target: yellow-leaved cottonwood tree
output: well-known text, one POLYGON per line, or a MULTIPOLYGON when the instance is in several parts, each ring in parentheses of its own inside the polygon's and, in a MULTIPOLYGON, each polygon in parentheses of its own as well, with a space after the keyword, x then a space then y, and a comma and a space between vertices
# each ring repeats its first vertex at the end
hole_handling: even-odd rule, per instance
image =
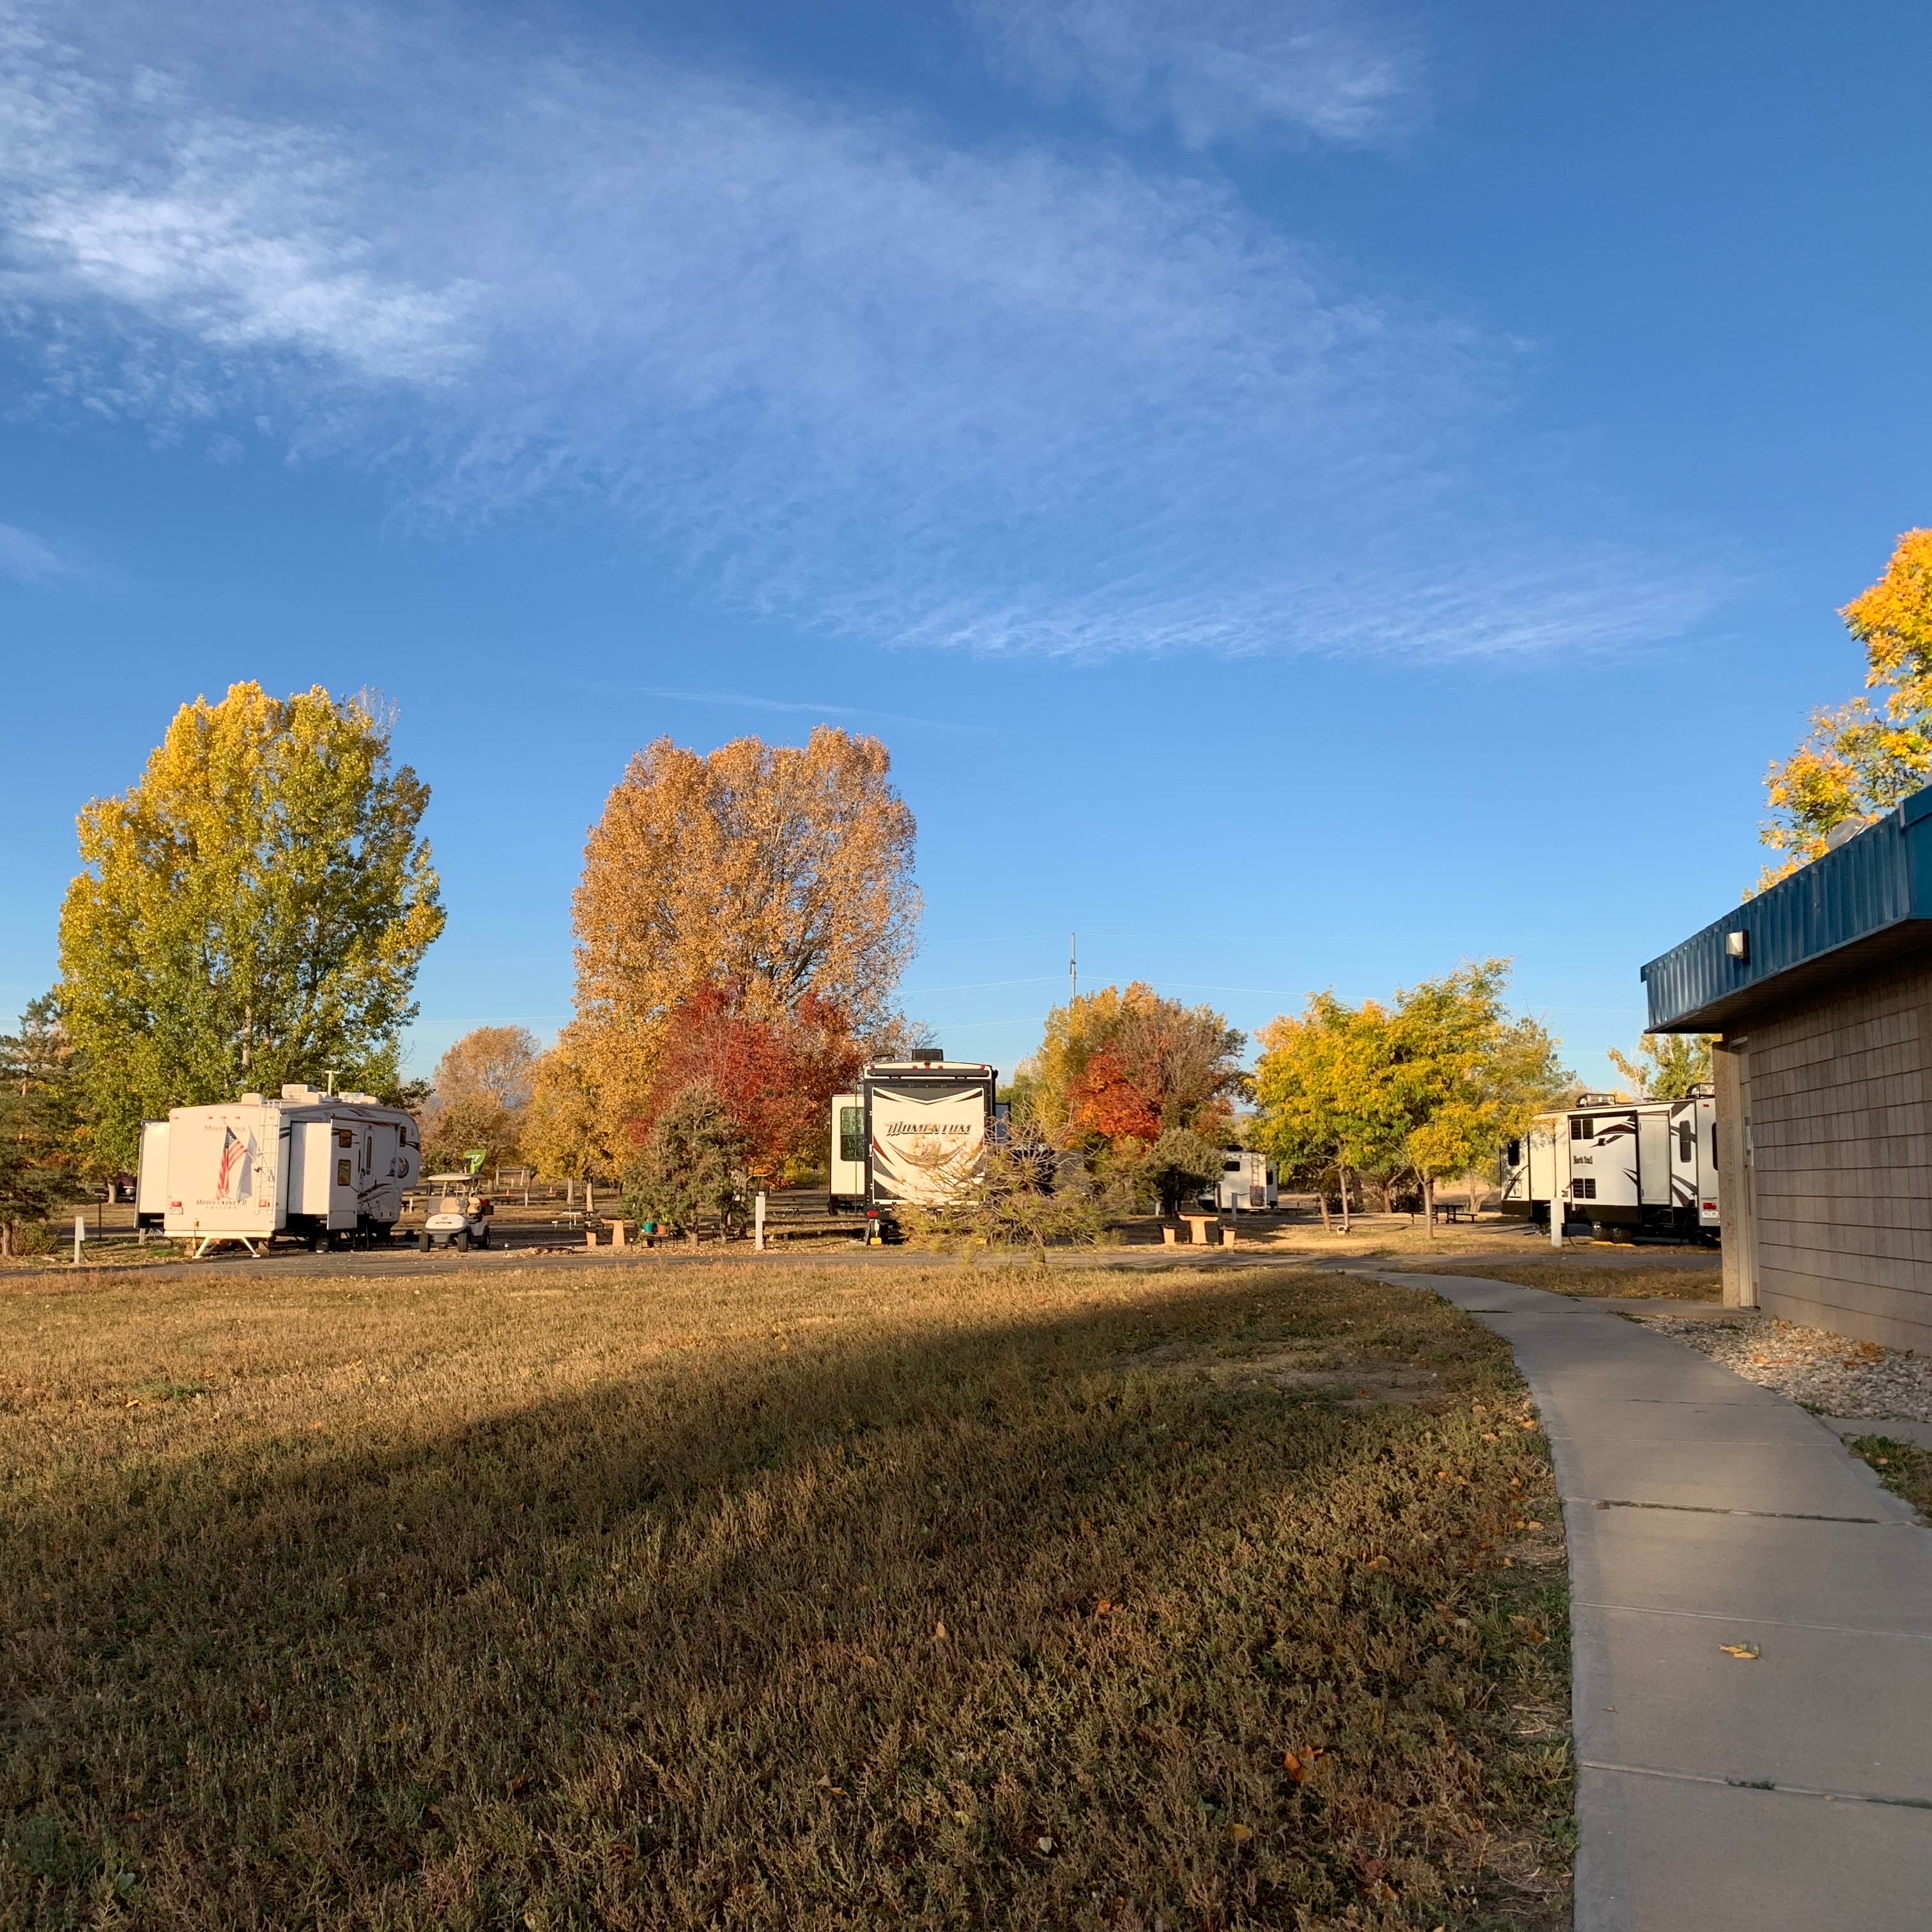
POLYGON ((1327 1171, 1340 1172, 1347 1230, 1347 1178, 1351 1169, 1406 1170, 1420 1184, 1430 1231, 1434 1232, 1433 1190, 1439 1179, 1486 1168, 1503 1143, 1561 1099, 1571 1078, 1558 1064, 1555 1042, 1539 1022, 1505 1010, 1509 962, 1492 958, 1397 992, 1389 1005, 1370 1000, 1352 1008, 1328 992, 1311 995, 1300 1016, 1283 1016, 1263 1029, 1254 1084, 1260 1112, 1250 1136, 1283 1169, 1321 1179, 1327 1171))
POLYGON ((1786 854, 1783 864, 1765 868, 1757 884, 1760 890, 1823 853, 1829 832, 1846 820, 1868 820, 1890 809, 1932 777, 1932 529, 1916 529, 1901 535, 1883 576, 1838 614, 1868 654, 1867 689, 1876 695, 1814 712, 1808 736, 1787 759, 1772 764, 1765 780, 1772 817, 1760 830, 1763 843, 1786 854))
POLYGON ((176 1106, 208 1103, 335 1072, 338 1087, 399 1094, 400 1033, 416 1011, 410 995, 420 961, 445 924, 429 848, 416 834, 429 790, 410 769, 392 764, 392 719, 378 701, 362 695, 338 700, 321 686, 279 700, 251 681, 233 686, 219 704, 200 699, 180 709, 138 781, 123 794, 88 804, 77 821, 83 869, 68 889, 60 917, 58 1011, 75 1052, 98 1159, 128 1166, 136 1158, 140 1124, 176 1106))
POLYGON ((615 1156, 627 1125, 645 1110, 664 1028, 677 1005, 709 985, 728 985, 749 1014, 788 1011, 809 992, 832 1003, 862 1038, 890 1023, 892 991, 914 949, 920 901, 913 878, 915 820, 890 780, 890 754, 878 740, 820 725, 803 746, 769 746, 754 736, 734 740, 704 756, 661 738, 635 755, 590 835, 574 909, 577 949, 576 1016, 563 1046, 596 1096, 604 1145, 615 1156))

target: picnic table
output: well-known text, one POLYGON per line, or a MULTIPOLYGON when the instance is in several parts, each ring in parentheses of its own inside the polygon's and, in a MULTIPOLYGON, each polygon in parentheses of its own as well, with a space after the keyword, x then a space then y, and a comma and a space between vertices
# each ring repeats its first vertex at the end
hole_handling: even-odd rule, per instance
MULTIPOLYGON (((1208 1228, 1221 1225, 1219 1214, 1183 1214, 1176 1217, 1187 1226, 1190 1231, 1190 1245, 1210 1246, 1208 1228)), ((1220 1245, 1225 1247, 1234 1246, 1235 1234, 1233 1227, 1222 1226, 1220 1230, 1220 1245)), ((1168 1245, 1178 1245, 1177 1231, 1171 1226, 1163 1226, 1164 1240, 1168 1245)))

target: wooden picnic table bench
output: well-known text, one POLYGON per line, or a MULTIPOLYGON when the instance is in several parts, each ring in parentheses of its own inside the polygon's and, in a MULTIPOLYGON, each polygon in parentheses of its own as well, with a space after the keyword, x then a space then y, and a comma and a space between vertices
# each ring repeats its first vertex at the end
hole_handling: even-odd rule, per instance
MULTIPOLYGON (((1177 1218, 1190 1228, 1190 1246, 1211 1246, 1208 1231, 1210 1226, 1220 1226, 1220 1245, 1230 1248, 1235 1244, 1235 1230, 1231 1226, 1221 1226, 1219 1214, 1180 1214, 1177 1218)), ((1166 1245, 1178 1245, 1178 1231, 1172 1226, 1163 1224, 1163 1235, 1166 1245)))

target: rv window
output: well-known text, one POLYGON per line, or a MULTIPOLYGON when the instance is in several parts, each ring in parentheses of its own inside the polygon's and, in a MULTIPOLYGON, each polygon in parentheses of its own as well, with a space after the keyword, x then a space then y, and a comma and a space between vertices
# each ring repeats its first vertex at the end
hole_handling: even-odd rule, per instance
POLYGON ((1223 1172, 1238 1173, 1240 1172, 1242 1165, 1240 1157, 1224 1159, 1223 1172))
POLYGON ((866 1151, 863 1109, 858 1106, 842 1106, 839 1111, 839 1160, 846 1163, 861 1163, 866 1160, 866 1151))
POLYGON ((1520 1139, 1512 1139, 1507 1143, 1505 1151, 1505 1159, 1508 1164, 1514 1167, 1521 1163, 1521 1143, 1520 1139))
POLYGON ((352 1131, 349 1130, 339 1130, 337 1136, 338 1144, 346 1148, 352 1145, 352 1131))
POLYGON ((1716 1171, 1718 1166, 1718 1138, 1714 1121, 1711 1127, 1711 1141, 1710 1158, 1713 1172, 1716 1171))
POLYGON ((1596 1198, 1596 1180, 1593 1178, 1580 1178, 1575 1181, 1573 1192, 1574 1198, 1591 1199, 1596 1198))
POLYGON ((351 1174, 351 1163, 346 1160, 338 1161, 337 1184, 340 1186, 346 1187, 352 1185, 351 1174))
POLYGON ((1693 1160, 1694 1151, 1694 1130, 1690 1124, 1687 1121, 1680 1124, 1678 1130, 1678 1156, 1680 1161, 1688 1164, 1693 1160))
POLYGON ((1572 1115, 1570 1120, 1570 1136, 1574 1141, 1594 1138, 1594 1121, 1592 1117, 1586 1115, 1572 1115))

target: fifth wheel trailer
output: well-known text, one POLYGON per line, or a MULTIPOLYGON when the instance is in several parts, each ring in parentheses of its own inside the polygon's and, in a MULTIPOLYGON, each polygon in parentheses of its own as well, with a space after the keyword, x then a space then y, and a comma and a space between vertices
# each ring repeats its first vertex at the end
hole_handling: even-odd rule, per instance
POLYGON ((1552 1198, 1562 1202, 1565 1221, 1588 1220, 1594 1232, 1619 1234, 1651 1232, 1714 1239, 1720 1220, 1714 1089, 1702 1084, 1683 1100, 1629 1102, 1609 1096, 1585 1095, 1572 1109, 1538 1117, 1526 1136, 1506 1148, 1507 1173, 1502 1205, 1504 1214, 1547 1223, 1552 1198))
POLYGON ((312 1247, 350 1240, 386 1239, 402 1211, 403 1192, 422 1172, 421 1142, 414 1119, 364 1094, 329 1095, 308 1085, 288 1084, 274 1098, 250 1093, 230 1103, 172 1109, 166 1121, 143 1124, 137 1194, 137 1223, 196 1242, 198 1254, 217 1241, 236 1240, 255 1251, 279 1234, 307 1240, 312 1247))
POLYGON ((988 1064, 947 1062, 936 1049, 916 1050, 908 1060, 870 1062, 862 1070, 856 1090, 834 1096, 831 1103, 830 1190, 833 1209, 862 1211, 887 1222, 903 1206, 939 1206, 958 1196, 978 1176, 996 1117, 997 1070, 988 1064))

